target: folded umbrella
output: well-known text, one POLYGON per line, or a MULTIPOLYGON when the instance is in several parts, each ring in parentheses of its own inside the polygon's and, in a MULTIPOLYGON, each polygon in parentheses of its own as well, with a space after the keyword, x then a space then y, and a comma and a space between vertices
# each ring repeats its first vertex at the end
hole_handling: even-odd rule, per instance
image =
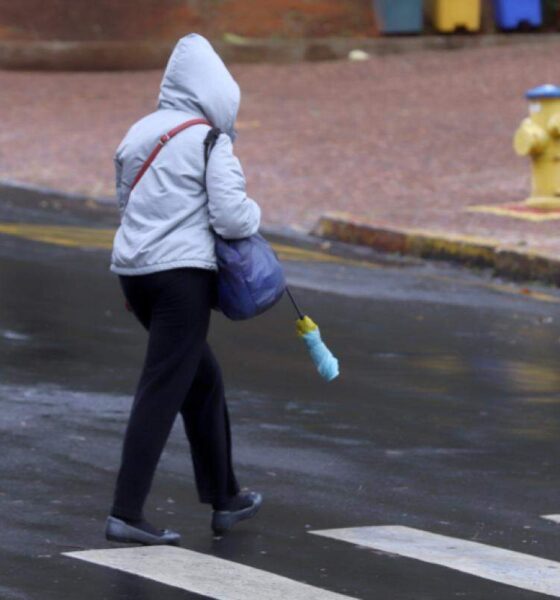
POLYGON ((296 323, 297 333, 302 338, 306 345, 312 359, 315 364, 320 375, 328 381, 334 380, 339 374, 339 362, 334 356, 322 340, 319 327, 310 317, 304 315, 297 304, 289 288, 285 289, 299 317, 296 323))

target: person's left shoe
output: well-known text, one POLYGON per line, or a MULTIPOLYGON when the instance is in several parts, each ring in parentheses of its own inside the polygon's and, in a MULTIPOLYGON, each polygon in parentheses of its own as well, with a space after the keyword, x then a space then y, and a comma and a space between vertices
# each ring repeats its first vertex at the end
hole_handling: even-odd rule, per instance
POLYGON ((176 546, 180 545, 181 538, 179 533, 169 530, 157 530, 147 523, 141 523, 139 527, 113 516, 109 516, 106 522, 105 535, 107 540, 122 543, 129 543, 147 545, 172 545, 176 546))
POLYGON ((257 513, 262 503, 263 499, 261 494, 253 491, 247 492, 240 492, 235 496, 225 505, 215 509, 213 512, 211 525, 212 529, 216 535, 222 535, 231 529, 237 522, 251 518, 257 513))

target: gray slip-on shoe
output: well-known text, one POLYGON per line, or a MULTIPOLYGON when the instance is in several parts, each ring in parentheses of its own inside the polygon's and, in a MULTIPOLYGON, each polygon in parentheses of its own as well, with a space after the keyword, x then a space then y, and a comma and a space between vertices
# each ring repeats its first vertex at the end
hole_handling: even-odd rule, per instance
POLYGON ((109 516, 106 522, 105 535, 107 540, 115 542, 148 545, 179 545, 181 539, 179 533, 169 530, 161 530, 160 535, 154 535, 128 524, 124 521, 113 516, 109 516))
POLYGON ((231 529, 237 522, 253 517, 258 511, 262 503, 263 498, 261 494, 257 492, 247 492, 246 496, 250 498, 252 502, 250 506, 236 511, 227 511, 217 510, 213 511, 211 526, 215 534, 220 535, 225 533, 231 529))

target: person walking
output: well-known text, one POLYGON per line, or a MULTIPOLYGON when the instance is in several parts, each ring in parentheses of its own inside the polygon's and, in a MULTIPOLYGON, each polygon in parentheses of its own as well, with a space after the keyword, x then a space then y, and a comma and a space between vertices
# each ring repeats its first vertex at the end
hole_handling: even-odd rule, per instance
POLYGON ((240 88, 208 41, 201 36, 191 33, 178 42, 168 62, 161 85, 157 110, 136 122, 124 137, 115 154, 116 186, 121 222, 114 240, 110 270, 118 275, 127 303, 142 326, 149 332, 147 351, 125 435, 113 504, 105 529, 107 540, 146 544, 179 544, 179 533, 154 527, 144 516, 143 508, 161 455, 177 415, 181 415, 190 447, 199 500, 213 507, 211 526, 215 533, 227 532, 237 521, 255 516, 263 500, 260 493, 240 489, 233 469, 230 425, 220 367, 207 341, 211 310, 214 303, 217 265, 214 244, 214 233, 226 239, 241 239, 252 235, 259 230, 261 210, 247 195, 243 170, 233 152, 234 128, 240 102, 240 88), (206 163, 205 140, 217 127, 221 132, 206 163), (188 121, 189 126, 176 135, 165 135, 188 121))

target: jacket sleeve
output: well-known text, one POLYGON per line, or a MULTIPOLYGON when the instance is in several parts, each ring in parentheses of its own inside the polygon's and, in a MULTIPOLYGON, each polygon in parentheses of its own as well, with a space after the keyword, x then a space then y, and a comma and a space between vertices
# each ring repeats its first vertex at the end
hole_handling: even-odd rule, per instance
POLYGON ((244 174, 240 163, 233 153, 233 147, 230 138, 226 135, 220 135, 210 155, 207 166, 206 181, 210 224, 216 233, 226 239, 239 239, 251 236, 258 231, 260 224, 261 211, 256 202, 249 198, 246 193, 246 184, 244 174))

